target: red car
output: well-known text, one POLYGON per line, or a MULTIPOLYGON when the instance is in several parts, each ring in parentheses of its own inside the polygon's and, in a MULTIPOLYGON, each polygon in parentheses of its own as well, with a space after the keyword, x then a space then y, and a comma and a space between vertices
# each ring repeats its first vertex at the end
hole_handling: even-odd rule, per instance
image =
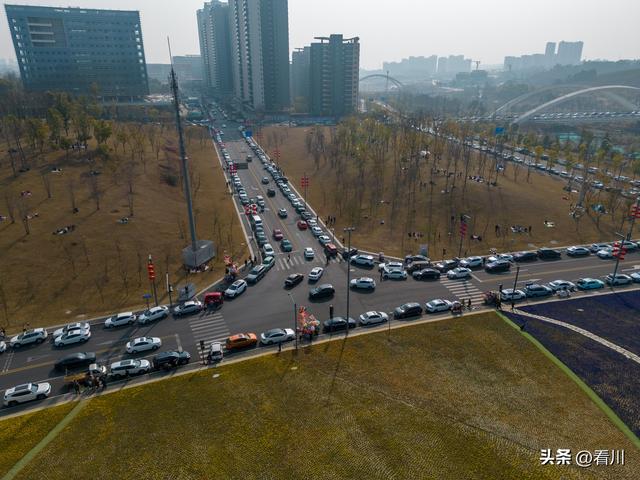
POLYGON ((299 220, 297 223, 297 227, 301 230, 307 230, 308 226, 308 224, 303 220, 299 220))
POLYGON ((282 240, 284 238, 283 234, 280 229, 274 229, 273 234, 273 238, 278 241, 282 240))

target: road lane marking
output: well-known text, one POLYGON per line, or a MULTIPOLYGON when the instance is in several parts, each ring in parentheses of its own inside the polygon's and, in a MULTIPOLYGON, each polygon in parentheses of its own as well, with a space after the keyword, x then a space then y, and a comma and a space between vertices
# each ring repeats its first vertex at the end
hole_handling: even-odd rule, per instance
POLYGON ((178 332, 177 334, 176 332, 175 337, 177 346, 178 350, 178 351, 182 351, 182 346, 178 332))

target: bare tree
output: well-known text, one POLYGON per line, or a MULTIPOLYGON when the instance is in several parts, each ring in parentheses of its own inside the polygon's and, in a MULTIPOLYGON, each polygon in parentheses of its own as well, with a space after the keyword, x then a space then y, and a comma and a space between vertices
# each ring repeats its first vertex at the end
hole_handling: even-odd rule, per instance
POLYGON ((73 278, 76 278, 77 274, 76 272, 76 268, 75 257, 70 245, 67 242, 63 243, 63 249, 64 253, 69 265, 71 265, 73 276, 73 278))
POLYGON ((139 246, 136 246, 137 267, 138 281, 138 286, 142 286, 142 275, 144 267, 143 257, 140 251, 139 246))
POLYGON ((17 208, 18 214, 23 224, 26 236, 30 234, 30 222, 31 216, 27 198, 21 196, 17 203, 17 208))
POLYGON ((4 320, 3 324, 9 326, 10 324, 10 318, 8 313, 9 311, 8 301, 5 292, 4 288, 4 284, 1 280, 0 283, 0 304, 2 305, 2 309, 4 316, 4 320))
POLYGON ((101 274, 97 274, 99 275, 94 279, 94 284, 99 294, 101 299, 101 303, 104 304, 105 300, 104 301, 103 289, 104 287, 103 282, 103 278, 101 274))
POLYGON ((102 194, 100 189, 97 175, 89 174, 88 178, 90 197, 95 202, 96 210, 100 210, 100 201, 102 194))
POLYGON ((12 224, 15 223, 16 203, 15 198, 11 192, 5 191, 4 197, 8 216, 12 224))
POLYGON ((67 188, 69 196, 71 207, 72 212, 75 213, 77 210, 76 197, 75 192, 76 194, 76 184, 75 179, 71 178, 67 181, 67 188))
POLYGON ((129 210, 129 216, 134 217, 134 198, 135 176, 135 165, 133 161, 131 161, 126 164, 125 169, 125 174, 127 186, 127 194, 129 210))
POLYGON ((41 176, 47 194, 47 198, 50 199, 52 198, 52 187, 50 175, 49 176, 48 172, 43 172, 41 176))

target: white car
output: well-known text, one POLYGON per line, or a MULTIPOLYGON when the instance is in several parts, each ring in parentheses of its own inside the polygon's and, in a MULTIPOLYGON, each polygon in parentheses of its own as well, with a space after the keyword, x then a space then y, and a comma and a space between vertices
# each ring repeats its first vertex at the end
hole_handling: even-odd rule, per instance
POLYGON ((121 378, 132 375, 147 373, 152 369, 149 361, 145 359, 129 359, 112 363, 110 367, 110 374, 115 378, 121 378))
POLYGON ((447 278, 452 279, 460 279, 469 278, 471 275, 471 270, 468 268, 461 267, 457 267, 447 272, 447 278))
POLYGON ((474 268, 479 267, 483 265, 483 258, 479 256, 471 256, 460 261, 460 265, 461 267, 470 268, 474 268))
POLYGON ((67 325, 54 331, 52 335, 54 339, 58 337, 70 330, 81 329, 90 329, 90 324, 87 322, 76 322, 67 325))
POLYGON ((132 325, 136 321, 137 317, 133 312, 123 312, 106 319, 105 324, 104 323, 105 328, 111 328, 120 326, 125 325, 132 325))
POLYGON ((260 334, 260 343, 264 345, 276 344, 288 341, 295 340, 295 331, 289 328, 283 329, 277 328, 266 331, 260 334))
POLYGON ((404 269, 404 264, 401 262, 397 262, 391 261, 393 262, 380 263, 378 267, 379 271, 396 269, 404 269))
POLYGON ((352 279, 350 282, 350 287, 353 288, 359 289, 374 290, 376 286, 376 282, 372 278, 368 277, 359 277, 361 278, 352 279))
POLYGON ((238 296, 246 290, 247 284, 245 280, 239 279, 234 282, 226 289, 224 293, 226 297, 230 298, 234 298, 238 296))
POLYGON ((305 221, 307 222, 307 223, 310 228, 311 228, 318 225, 315 219, 311 218, 305 221))
POLYGON ((570 291, 576 291, 577 289, 576 285, 572 282, 564 280, 555 280, 551 282, 550 281, 548 285, 555 293, 559 290, 566 289, 570 291))
POLYGON ((518 289, 514 291, 511 287, 507 289, 503 289, 500 295, 502 301, 508 301, 515 300, 513 301, 521 300, 526 298, 526 293, 522 290, 518 289))
POLYGON ((311 229, 312 234, 317 237, 318 237, 323 234, 323 230, 319 227, 317 226, 312 226, 311 229))
POLYGON ((408 279, 407 278, 407 272, 404 270, 395 268, 393 269, 384 269, 383 274, 383 279, 404 280, 408 279))
POLYGON ((514 259, 513 260, 513 255, 509 254, 498 254, 490 256, 486 260, 486 264, 495 262, 499 260, 505 260, 510 262, 513 263, 514 259))
POLYGON ((59 336, 54 339, 54 347, 60 347, 77 343, 81 343, 86 342, 91 338, 91 333, 89 329, 84 329, 78 328, 73 330, 69 330, 65 333, 59 336))
POLYGON ((370 255, 362 254, 358 254, 353 256, 350 258, 350 263, 361 266, 373 266, 374 264, 374 257, 370 255))
POLYGON ((332 241, 330 237, 326 235, 320 235, 318 238, 320 244, 324 246, 332 241))
POLYGON ((41 343, 45 341, 48 335, 47 331, 43 328, 35 328, 37 329, 28 330, 22 333, 11 338, 9 342, 9 345, 14 348, 18 348, 27 345, 35 343, 41 343))
POLYGON ((262 248, 265 256, 274 256, 275 254, 275 252, 272 245, 270 243, 266 243, 262 248))
POLYGON ((6 351, 7 347, 6 343, 4 341, 0 341, 0 353, 2 353, 6 351))
POLYGON ((589 248, 589 249, 592 253, 596 253, 601 250, 610 248, 611 245, 608 243, 593 243, 589 248))
POLYGON ((611 247, 607 247, 607 248, 599 250, 598 250, 596 254, 599 258, 604 259, 608 259, 613 258, 613 250, 611 247))
POLYGON ((126 351, 130 354, 137 353, 149 350, 155 350, 159 348, 162 344, 161 338, 155 337, 140 337, 134 339, 126 344, 126 351))
POLYGON ((377 311, 369 311, 364 313, 359 316, 359 323, 362 325, 371 325, 376 324, 383 323, 388 321, 388 316, 385 312, 377 311))
POLYGON ((317 281, 322 277, 324 270, 322 267, 315 267, 309 272, 308 276, 308 280, 311 281, 317 281))
POLYGON ((450 310, 452 306, 453 302, 445 299, 434 299, 427 303, 426 304, 426 311, 432 313, 446 311, 450 310))
POLYGON ((152 307, 144 312, 138 316, 138 324, 144 324, 149 323, 157 320, 166 318, 169 314, 169 310, 167 306, 159 306, 155 307, 152 307))
POLYGON ((304 250, 304 258, 308 260, 310 260, 314 259, 315 255, 315 254, 314 250, 310 247, 306 247, 304 250))
POLYGON ((174 316, 180 316, 193 314, 198 313, 202 310, 203 306, 201 302, 197 300, 190 300, 192 301, 187 301, 182 304, 178 305, 174 307, 173 312, 174 316))
POLYGON ((10 388, 5 391, 3 405, 9 407, 34 400, 42 400, 49 396, 51 392, 51 385, 45 381, 41 383, 29 383, 10 388))

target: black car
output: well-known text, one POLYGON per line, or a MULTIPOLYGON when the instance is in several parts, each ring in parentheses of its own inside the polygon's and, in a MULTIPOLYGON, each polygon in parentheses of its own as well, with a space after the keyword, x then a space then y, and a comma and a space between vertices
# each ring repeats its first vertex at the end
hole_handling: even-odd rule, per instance
POLYGON ((422 307, 419 303, 415 303, 406 303, 400 306, 395 308, 394 313, 394 318, 398 319, 421 315, 423 311, 422 307))
POLYGON ((168 351, 162 352, 154 356, 152 360, 152 364, 156 370, 163 368, 167 369, 170 368, 174 368, 181 365, 185 365, 189 363, 191 356, 189 352, 183 351, 176 351, 172 350, 168 351))
POLYGON ((322 284, 313 289, 309 293, 309 299, 313 299, 328 298, 333 296, 335 292, 334 287, 330 284, 322 284))
POLYGON ((268 190, 267 188, 267 196, 270 197, 275 197, 276 193, 277 192, 273 189, 269 188, 268 190))
POLYGON ((353 256, 357 255, 358 253, 358 249, 354 248, 349 249, 351 250, 343 250, 342 254, 342 258, 346 260, 353 256))
POLYGON ((513 259, 517 262, 521 262, 534 261, 538 259, 538 256, 536 252, 519 252, 515 254, 514 253, 513 259))
POLYGON ((431 267, 431 263, 428 261, 415 261, 411 263, 410 263, 408 267, 406 268, 407 272, 411 274, 415 272, 423 270, 428 268, 431 267))
POLYGON ((537 250, 537 252, 538 258, 543 259, 557 259, 561 258, 561 251, 550 248, 542 248, 537 250))
POLYGON ((430 259, 423 255, 408 255, 406 256, 405 257, 405 263, 409 264, 413 262, 423 261, 424 262, 428 262, 431 260, 430 259))
POLYGON ((417 280, 438 279, 440 278, 441 274, 438 270, 431 268, 424 268, 426 269, 419 270, 412 273, 413 278, 417 280))
POLYGON ((445 273, 457 267, 459 263, 457 259, 452 259, 454 260, 445 260, 436 264, 435 267, 438 270, 442 273, 445 273))
POLYGON ((57 370, 73 369, 75 368, 84 367, 96 362, 96 354, 93 352, 76 352, 78 353, 73 353, 64 357, 55 363, 54 368, 57 370))
POLYGON ((323 322, 323 332, 331 332, 343 330, 347 330, 347 324, 349 329, 356 327, 356 321, 352 318, 347 319, 343 317, 333 317, 323 322))
POLYGON ((488 273, 493 273, 509 271, 512 264, 507 260, 496 260, 498 261, 491 262, 485 265, 485 271, 488 273))
POLYGON ((292 288, 302 282, 304 278, 304 275, 300 273, 296 273, 289 275, 285 280, 285 288, 292 288))

